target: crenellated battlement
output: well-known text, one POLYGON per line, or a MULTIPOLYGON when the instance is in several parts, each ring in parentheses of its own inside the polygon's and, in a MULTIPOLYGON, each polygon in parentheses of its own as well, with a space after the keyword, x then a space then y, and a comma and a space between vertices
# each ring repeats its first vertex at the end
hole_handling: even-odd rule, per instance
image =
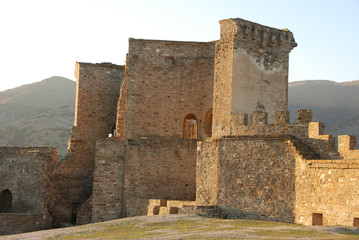
POLYGON ((258 66, 263 67, 267 71, 277 70, 281 68, 283 64, 287 65, 288 59, 288 54, 297 44, 292 33, 287 29, 282 30, 262 25, 242 19, 236 18, 238 19, 228 19, 220 21, 221 27, 221 41, 226 42, 233 42, 233 47, 236 52, 244 52, 251 56, 258 65, 258 66))
POLYGON ((359 149, 356 149, 357 141, 357 140, 356 136, 344 135, 339 135, 338 138, 338 153, 346 159, 354 160, 353 159, 359 160, 359 149))
POLYGON ((221 36, 233 36, 240 42, 242 47, 245 46, 249 48, 260 48, 264 49, 269 48, 278 50, 280 49, 284 49, 289 52, 295 47, 298 46, 294 39, 292 32, 287 29, 282 29, 282 30, 266 26, 256 23, 245 20, 243 19, 237 18, 235 19, 227 19, 220 21, 221 26, 225 25, 232 26, 227 28, 221 28, 221 36))
MULTIPOLYGON (((283 127, 289 125, 293 126, 294 123, 290 123, 290 115, 289 111, 275 111, 275 120, 274 124, 268 124, 268 113, 260 111, 255 111, 251 114, 250 118, 251 120, 249 125, 248 120, 248 114, 244 113, 231 113, 231 127, 235 130, 231 132, 231 135, 236 135, 235 128, 246 126, 248 127, 253 126, 259 126, 278 127, 278 125, 283 126, 283 127)), ((297 122, 294 124, 301 125, 310 125, 312 118, 312 111, 307 109, 301 109, 297 111, 297 122)), ((315 131, 318 131, 317 135, 322 133, 324 130, 324 124, 320 123, 321 130, 315 129, 316 124, 312 126, 311 130, 313 135, 315 135, 315 131)))
POLYGON ((340 158, 339 154, 335 150, 335 136, 324 134, 325 130, 325 124, 318 122, 312 122, 312 110, 301 109, 297 111, 297 119, 296 123, 290 123, 289 111, 279 111, 275 112, 275 122, 271 124, 268 124, 268 114, 265 112, 253 112, 249 118, 248 114, 240 113, 231 114, 231 136, 268 136, 273 137, 289 135, 287 136, 293 136, 311 147, 324 158, 332 159, 333 158, 340 158), (252 119, 249 124, 248 119, 252 119))

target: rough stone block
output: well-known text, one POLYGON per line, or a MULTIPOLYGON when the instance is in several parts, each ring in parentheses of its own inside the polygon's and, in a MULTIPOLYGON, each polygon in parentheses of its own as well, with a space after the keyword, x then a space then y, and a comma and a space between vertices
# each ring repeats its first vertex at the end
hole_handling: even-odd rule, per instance
POLYGON ((312 111, 308 109, 301 109, 297 111, 297 123, 300 124, 307 124, 312 121, 312 111))

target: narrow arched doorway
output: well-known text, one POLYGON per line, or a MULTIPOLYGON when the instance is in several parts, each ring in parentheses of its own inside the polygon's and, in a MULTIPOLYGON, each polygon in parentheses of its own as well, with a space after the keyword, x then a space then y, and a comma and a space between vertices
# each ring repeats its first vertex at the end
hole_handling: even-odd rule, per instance
POLYGON ((0 193, 0 213, 10 213, 12 209, 12 194, 7 188, 0 193))
POLYGON ((183 123, 183 138, 186 139, 197 139, 197 119, 195 115, 191 113, 185 116, 183 123))

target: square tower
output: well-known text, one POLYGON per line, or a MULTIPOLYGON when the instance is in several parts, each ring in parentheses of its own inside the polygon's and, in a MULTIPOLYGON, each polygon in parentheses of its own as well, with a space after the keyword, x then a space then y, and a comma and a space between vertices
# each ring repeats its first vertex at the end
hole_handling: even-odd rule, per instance
POLYGON ((247 113, 250 117, 252 112, 259 111, 268 113, 268 122, 273 124, 276 111, 283 111, 287 110, 288 100, 288 70, 289 52, 297 45, 291 32, 286 29, 281 30, 265 26, 241 19, 228 19, 220 21, 221 33, 220 39, 216 44, 214 78, 213 124, 213 136, 217 138, 223 136, 230 135, 231 118, 231 114, 242 113, 247 113))

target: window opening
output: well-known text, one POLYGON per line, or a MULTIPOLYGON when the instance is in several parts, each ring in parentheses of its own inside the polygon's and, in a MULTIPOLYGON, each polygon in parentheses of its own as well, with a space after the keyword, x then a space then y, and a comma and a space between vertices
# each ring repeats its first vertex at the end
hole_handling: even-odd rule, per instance
POLYGON ((186 139, 197 139, 197 119, 195 115, 191 113, 191 114, 186 115, 185 119, 184 117, 183 128, 183 138, 186 139))

